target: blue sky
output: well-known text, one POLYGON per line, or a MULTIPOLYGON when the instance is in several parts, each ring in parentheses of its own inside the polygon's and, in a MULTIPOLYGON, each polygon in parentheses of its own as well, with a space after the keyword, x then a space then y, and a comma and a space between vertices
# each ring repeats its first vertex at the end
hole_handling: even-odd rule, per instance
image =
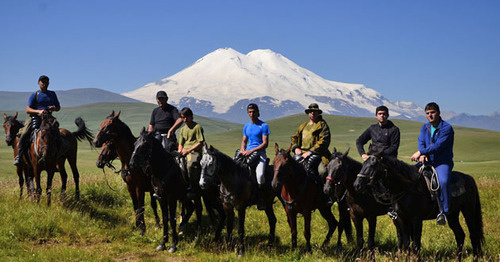
POLYGON ((136 89, 146 84, 177 73, 205 55, 221 47, 230 47, 242 53, 247 53, 255 49, 271 49, 327 79, 342 82, 363 84, 378 91, 390 100, 412 101, 422 106, 434 100, 445 110, 475 114, 489 114, 500 109, 500 1, 268 1, 135 1, 1 0, 0 6, 0 91, 35 91, 38 75, 45 74, 51 77, 51 89, 58 90, 92 87, 120 93, 136 89))

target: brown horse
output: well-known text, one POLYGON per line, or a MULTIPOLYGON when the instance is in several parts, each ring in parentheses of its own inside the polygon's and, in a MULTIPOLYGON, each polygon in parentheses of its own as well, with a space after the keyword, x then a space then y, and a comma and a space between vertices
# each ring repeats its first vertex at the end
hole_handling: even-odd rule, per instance
MULTIPOLYGON (((136 227, 140 229, 142 235, 145 233, 146 227, 144 217, 144 206, 145 192, 155 193, 151 185, 151 181, 145 178, 146 177, 140 169, 134 170, 129 170, 128 166, 134 149, 134 143, 136 139, 127 125, 119 119, 120 113, 119 111, 116 115, 113 110, 100 125, 100 128, 93 142, 96 147, 102 147, 105 142, 112 142, 121 161, 121 168, 122 178, 126 181, 128 192, 132 199, 134 211, 136 216, 136 227)), ((156 226, 159 227, 159 218, 155 208, 156 204, 154 197, 151 197, 151 204, 155 214, 156 226)))
POLYGON ((306 251, 312 253, 310 241, 311 235, 311 214, 313 210, 318 209, 323 217, 328 223, 329 229, 322 245, 323 247, 327 245, 338 224, 331 211, 331 207, 324 201, 322 201, 322 192, 311 178, 309 178, 304 167, 293 159, 290 154, 290 148, 287 150, 280 150, 277 143, 275 147, 276 156, 274 160, 274 177, 272 181, 273 188, 278 189, 278 184, 282 184, 281 196, 285 204, 285 210, 287 214, 292 236, 292 249, 296 248, 297 244, 297 214, 300 213, 304 216, 304 236, 306 240, 306 251))
MULTIPOLYGON (((4 113, 4 119, 5 121, 3 125, 5 132, 5 141, 7 145, 13 148, 14 159, 17 155, 18 151, 19 138, 17 135, 20 129, 20 128, 24 127, 24 124, 17 120, 18 113, 16 112, 14 116, 8 116, 4 113)), ((33 194, 32 190, 34 186, 33 185, 33 174, 32 169, 30 165, 23 164, 16 167, 16 171, 18 178, 20 189, 20 200, 23 195, 23 188, 25 181, 28 195, 32 196, 33 194)))
MULTIPOLYGON (((339 200, 346 200, 348 205, 350 214, 356 229, 357 248, 362 249, 364 244, 363 233, 363 220, 366 219, 369 225, 367 246, 370 251, 375 247, 375 237, 377 216, 384 215, 387 213, 390 206, 390 202, 386 203, 373 196, 372 192, 355 192, 353 184, 363 164, 349 157, 348 158, 349 148, 345 153, 337 152, 335 148, 327 168, 327 178, 323 189, 325 194, 329 195, 333 195, 339 200)), ((398 224, 394 222, 399 236, 399 229, 398 224)), ((402 245, 399 241, 398 246, 402 245)))
MULTIPOLYGON (((118 154, 115 146, 112 141, 107 141, 109 142, 104 142, 102 146, 96 162, 96 166, 104 171, 104 167, 106 166, 112 169, 115 173, 119 173, 123 170, 116 170, 112 163, 117 157, 118 159, 118 154)), ((150 191, 151 202, 151 206, 153 210, 155 218, 155 224, 156 228, 160 228, 160 219, 157 210, 157 204, 156 199, 154 196, 154 192, 150 191)))
POLYGON ((92 133, 86 128, 85 123, 81 118, 76 118, 75 123, 79 129, 75 132, 71 132, 65 129, 59 129, 57 120, 48 118, 42 115, 42 122, 39 130, 34 131, 34 138, 30 146, 29 159, 32 166, 36 184, 35 195, 36 200, 39 201, 42 191, 40 181, 40 177, 41 171, 45 170, 48 176, 47 181, 47 186, 48 206, 51 202, 52 182, 54 173, 57 167, 61 175, 62 188, 61 189, 61 197, 65 196, 67 181, 67 173, 64 164, 67 159, 72 171, 75 184, 75 196, 78 200, 80 195, 79 186, 79 173, 76 165, 77 159, 77 153, 78 141, 85 139, 91 144, 92 138, 92 133), (58 136, 60 136, 60 140, 58 142, 58 136))

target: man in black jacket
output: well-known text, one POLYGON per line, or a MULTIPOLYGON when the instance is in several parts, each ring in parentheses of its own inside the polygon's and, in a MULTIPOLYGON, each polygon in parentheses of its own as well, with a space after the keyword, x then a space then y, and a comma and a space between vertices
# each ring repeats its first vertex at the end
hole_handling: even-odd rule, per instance
POLYGON ((356 141, 356 145, 359 153, 365 161, 368 157, 364 149, 364 145, 371 139, 373 146, 381 147, 385 148, 383 152, 384 155, 389 156, 397 157, 400 140, 400 132, 398 127, 394 125, 392 121, 388 120, 389 114, 389 109, 385 106, 380 106, 376 108, 376 117, 379 123, 372 125, 361 134, 356 141))

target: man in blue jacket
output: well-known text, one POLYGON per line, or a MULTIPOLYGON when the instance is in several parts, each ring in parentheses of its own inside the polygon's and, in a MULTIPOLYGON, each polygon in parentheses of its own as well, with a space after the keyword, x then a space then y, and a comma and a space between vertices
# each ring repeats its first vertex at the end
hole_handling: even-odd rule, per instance
POLYGON ((446 218, 445 214, 449 209, 449 203, 448 180, 454 165, 453 158, 453 154, 454 132, 452 126, 448 123, 442 120, 439 107, 436 103, 432 102, 426 105, 425 110, 426 116, 429 121, 430 122, 423 125, 418 139, 418 151, 411 156, 411 161, 427 162, 435 167, 440 185, 440 195, 439 199, 442 209, 437 217, 437 225, 446 225, 446 218))

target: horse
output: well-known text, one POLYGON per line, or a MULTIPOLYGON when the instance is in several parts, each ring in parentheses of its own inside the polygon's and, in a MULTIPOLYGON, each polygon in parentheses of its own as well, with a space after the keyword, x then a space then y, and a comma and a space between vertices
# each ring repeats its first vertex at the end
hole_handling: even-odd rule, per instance
POLYGON ((118 156, 116 149, 113 143, 112 141, 103 143, 102 147, 97 159, 96 164, 97 167, 102 169, 106 166, 116 171, 115 169, 116 169, 112 164, 112 163, 118 156))
POLYGON ((48 197, 47 204, 51 205, 52 181, 56 166, 60 173, 62 182, 61 193, 61 197, 65 196, 67 181, 67 173, 64 164, 67 159, 72 171, 75 184, 75 197, 78 201, 80 195, 79 184, 79 172, 76 165, 77 157, 78 141, 85 139, 92 145, 92 134, 86 126, 84 121, 79 117, 74 120, 78 128, 76 132, 71 132, 66 129, 59 129, 56 118, 49 118, 43 114, 40 129, 34 131, 33 138, 30 145, 29 156, 30 163, 32 167, 36 184, 35 195, 36 200, 39 201, 42 191, 40 181, 40 175, 42 170, 46 171, 48 176, 46 192, 48 197), (59 147, 57 147, 58 142, 60 143, 59 147), (58 141, 58 136, 60 136, 60 140, 58 141))
MULTIPOLYGON (((364 244, 363 233, 363 220, 367 219, 369 226, 367 245, 369 250, 373 250, 375 243, 375 237, 377 216, 386 214, 390 206, 390 202, 383 202, 380 198, 376 198, 369 192, 355 192, 353 185, 354 181, 361 170, 362 164, 348 156, 349 148, 345 153, 337 152, 335 148, 327 167, 327 175, 323 190, 326 195, 334 196, 337 200, 339 204, 339 213, 341 210, 341 202, 346 202, 349 209, 350 215, 354 223, 356 230, 356 241, 358 249, 362 249, 364 244)), ((398 224, 394 221, 398 234, 399 234, 398 224)))
MULTIPOLYGON (((202 168, 199 184, 202 189, 214 184, 216 181, 220 181, 220 194, 227 219, 226 227, 227 233, 227 242, 230 244, 235 214, 234 209, 238 211, 238 246, 237 251, 239 258, 244 255, 245 218, 246 212, 246 208, 257 203, 253 195, 256 191, 256 186, 252 181, 251 174, 249 168, 233 160, 232 158, 216 149, 212 146, 208 147, 205 143, 203 149, 203 155, 200 163, 202 168)), ((275 239, 275 230, 277 220, 273 210, 273 205, 275 193, 264 195, 265 212, 268 218, 269 226, 268 246, 273 246, 275 239)))
POLYGON ((311 235, 310 229, 311 221, 311 214, 313 210, 318 209, 323 217, 328 223, 329 229, 323 242, 322 247, 326 246, 330 240, 333 233, 337 227, 338 223, 331 211, 331 206, 322 200, 323 193, 307 174, 305 168, 291 157, 290 152, 290 147, 288 150, 280 149, 276 142, 275 147, 276 155, 274 159, 274 173, 272 185, 275 190, 278 189, 278 184, 282 184, 281 196, 285 204, 285 209, 288 219, 292 237, 292 249, 297 248, 297 214, 300 213, 304 216, 304 236, 306 240, 306 252, 312 253, 310 241, 311 235))
POLYGON ((95 137, 93 143, 95 147, 102 147, 106 143, 112 143, 121 162, 121 167, 120 171, 123 179, 126 183, 128 192, 132 199, 136 220, 135 226, 140 230, 141 234, 145 233, 146 227, 144 217, 144 204, 145 192, 150 192, 151 198, 151 206, 153 210, 155 218, 155 224, 158 229, 160 226, 160 219, 157 210, 157 205, 154 195, 153 197, 154 191, 151 185, 150 181, 146 180, 144 175, 141 170, 129 170, 128 166, 132 155, 136 138, 132 133, 129 127, 119 119, 120 113, 119 111, 116 115, 113 110, 100 125, 100 128, 95 137))
MULTIPOLYGON (((422 220, 435 219, 439 211, 437 201, 433 200, 424 177, 416 166, 411 165, 392 157, 383 156, 378 149, 370 154, 369 158, 364 162, 361 170, 354 184, 354 188, 358 191, 365 189, 369 185, 380 180, 389 190, 392 196, 392 205, 398 215, 398 219, 401 226, 402 248, 408 248, 413 240, 414 250, 418 255, 421 247, 422 220)), ((448 223, 454 234, 457 245, 456 252, 457 260, 461 261, 465 234, 459 222, 459 213, 462 212, 468 228, 473 249, 473 258, 475 262, 482 252, 481 247, 484 243, 484 236, 481 207, 477 185, 471 176, 454 170, 450 177, 450 208, 447 214, 448 223)), ((430 167, 423 166, 424 173, 430 167)))
MULTIPOLYGON (((13 147, 14 158, 18 155, 18 146, 19 140, 18 133, 20 128, 24 127, 24 124, 17 120, 18 113, 17 112, 12 116, 7 116, 4 112, 4 122, 3 126, 5 131, 5 141, 7 145, 13 147)), ((16 172, 18 176, 18 181, 20 189, 20 193, 19 198, 22 199, 23 193, 23 187, 26 180, 26 186, 27 192, 29 196, 33 195, 32 189, 34 188, 33 181, 33 173, 32 169, 30 165, 23 164, 20 166, 16 166, 16 172)))
MULTIPOLYGON (((177 202, 179 199, 191 214, 194 208, 193 204, 187 198, 187 183, 182 176, 180 167, 176 161, 173 154, 178 152, 171 153, 166 151, 163 147, 160 141, 155 138, 153 133, 147 132, 143 129, 140 135, 134 144, 134 148, 129 165, 130 170, 141 169, 145 179, 151 183, 157 189, 157 193, 162 211, 163 223, 163 236, 162 241, 156 250, 161 251, 165 250, 165 245, 168 241, 168 223, 167 219, 169 219, 172 230, 172 243, 169 250, 170 254, 177 250, 178 238, 176 224, 176 216, 177 202)), ((188 219, 183 216, 181 224, 187 223, 188 219)))

